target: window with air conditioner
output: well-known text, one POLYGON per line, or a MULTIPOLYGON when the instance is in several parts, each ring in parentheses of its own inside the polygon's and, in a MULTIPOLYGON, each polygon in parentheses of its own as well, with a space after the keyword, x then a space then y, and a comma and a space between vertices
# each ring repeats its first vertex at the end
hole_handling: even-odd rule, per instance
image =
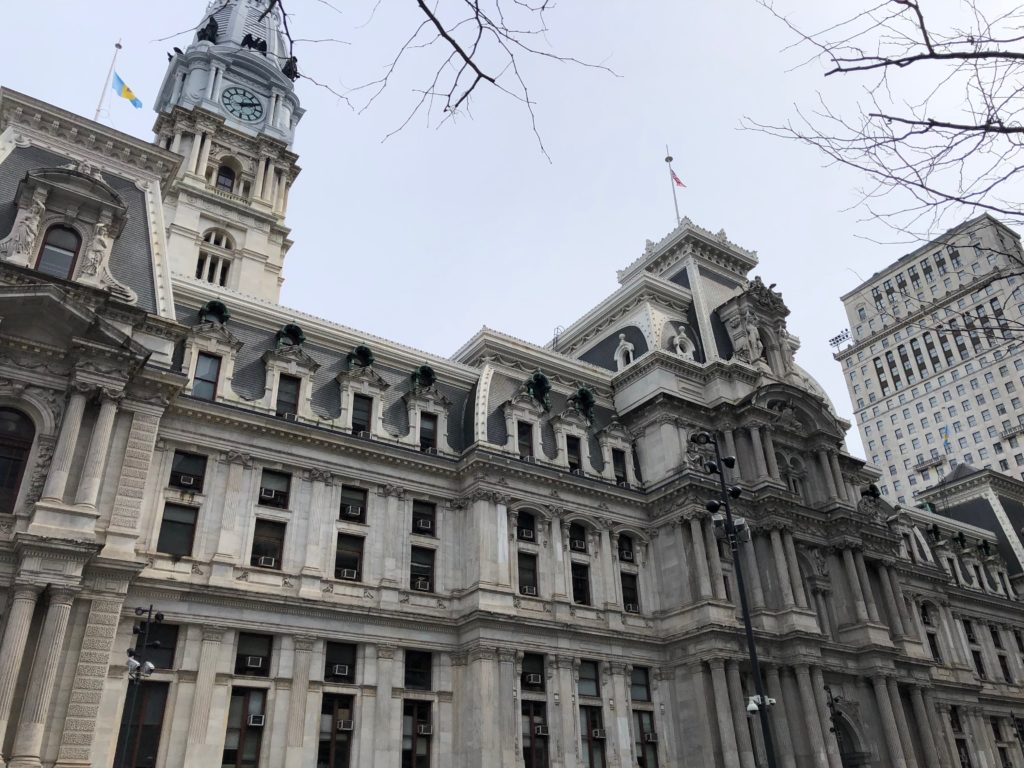
POLYGON ((413 591, 432 592, 434 588, 434 570, 435 552, 431 549, 420 547, 411 547, 410 586, 413 591))
POLYGON ((523 768, 548 768, 549 764, 548 742, 549 738, 549 728, 546 713, 546 702, 530 699, 524 699, 521 703, 521 715, 523 768))
POLYGON ((322 697, 317 759, 316 768, 350 768, 352 745, 355 729, 354 698, 351 694, 324 693, 322 697))
POLYGON ((605 749, 606 734, 603 723, 601 706, 580 706, 580 733, 582 765, 586 768, 605 768, 606 764, 605 749))
POLYGON ((436 452, 438 445, 438 415, 431 413, 420 412, 419 440, 420 450, 424 452, 436 452))
POLYGON ((623 600, 623 604, 624 610, 628 613, 640 613, 640 604, 638 578, 636 574, 632 573, 623 572, 620 574, 623 600))
POLYGON ((404 689, 411 690, 432 691, 432 653, 428 651, 408 650, 404 651, 404 689))
POLYGON ((232 686, 228 710, 227 725, 221 764, 222 768, 254 768, 258 765, 265 722, 266 700, 266 691, 261 689, 251 689, 232 686))
POLYGON ((287 473, 272 470, 264 469, 261 476, 258 504, 284 509, 288 507, 291 475, 287 473))
POLYGON ((364 543, 364 537, 354 536, 349 534, 339 533, 337 539, 337 547, 335 561, 335 578, 350 581, 360 581, 362 577, 362 562, 364 543))
POLYGON ((572 523, 569 527, 569 546, 570 550, 575 552, 586 553, 588 550, 586 530, 583 525, 576 523, 572 523))
POLYGON ((414 500, 412 511, 412 532, 421 535, 436 536, 436 505, 427 501, 414 500))
POLYGON ((244 633, 239 633, 238 637, 234 670, 236 675, 245 675, 267 677, 269 673, 272 644, 272 637, 267 635, 244 633))
POLYGON ((545 690, 544 657, 542 654, 530 653, 523 654, 522 667, 521 686, 524 691, 540 692, 545 690))
POLYGON ((326 642, 325 647, 325 673, 324 678, 325 682, 353 683, 355 679, 357 646, 353 644, 337 642, 326 642))
POLYGON ((526 596, 536 597, 538 593, 537 562, 537 557, 533 554, 525 552, 519 552, 517 557, 519 589, 520 593, 526 596))
POLYGON ((618 538, 618 554, 620 562, 633 563, 635 560, 635 553, 634 542, 631 536, 624 534, 620 534, 618 538))
POLYGON ((402 768, 430 768, 431 741, 433 730, 431 709, 432 703, 428 701, 414 700, 403 700, 402 734, 402 768))
POLYGON ((648 710, 633 710, 633 716, 634 746, 638 768, 658 768, 658 752, 657 748, 658 736, 655 726, 654 713, 648 710))
POLYGON ((257 519, 255 523, 250 563, 254 567, 277 570, 282 569, 282 560, 286 527, 285 522, 257 519))
POLYGON ((188 492, 201 493, 203 489, 207 464, 207 456, 180 451, 175 451, 172 461, 172 466, 169 481, 169 486, 188 492))
POLYGON ((536 518, 534 514, 526 511, 520 511, 517 516, 517 539, 521 541, 532 542, 536 542, 536 518))
POLYGON ((354 394, 352 401, 352 425, 351 430, 353 434, 360 435, 362 432, 368 435, 372 433, 372 428, 373 398, 369 396, 360 394, 354 394))
POLYGON ((365 523, 368 500, 368 493, 366 489, 346 485, 342 485, 339 519, 343 521, 365 523))

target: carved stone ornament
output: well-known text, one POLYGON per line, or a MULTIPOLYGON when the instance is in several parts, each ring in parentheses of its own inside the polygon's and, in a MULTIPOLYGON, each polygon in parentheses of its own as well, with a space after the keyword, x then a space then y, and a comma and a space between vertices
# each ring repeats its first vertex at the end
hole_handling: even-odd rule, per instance
POLYGON ((788 315, 789 311, 784 302, 781 293, 774 290, 775 285, 774 283, 769 286, 765 286, 760 277, 756 275, 748 288, 747 292, 749 296, 756 304, 773 313, 780 313, 784 315, 788 315))

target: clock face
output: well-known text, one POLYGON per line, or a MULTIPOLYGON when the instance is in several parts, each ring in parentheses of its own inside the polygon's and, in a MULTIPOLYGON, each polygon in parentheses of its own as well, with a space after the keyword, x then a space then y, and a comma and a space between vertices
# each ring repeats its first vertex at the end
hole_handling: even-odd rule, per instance
POLYGON ((244 88, 235 86, 227 88, 222 95, 222 103, 229 113, 242 120, 251 122, 259 120, 263 116, 264 110, 262 103, 256 95, 244 88))

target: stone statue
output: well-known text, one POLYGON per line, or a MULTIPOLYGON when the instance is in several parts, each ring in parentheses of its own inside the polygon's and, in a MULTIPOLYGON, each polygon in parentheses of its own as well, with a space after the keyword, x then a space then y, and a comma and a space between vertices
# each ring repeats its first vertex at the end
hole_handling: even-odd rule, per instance
POLYGON ((784 371, 788 373, 793 369, 794 363, 794 346, 791 338, 787 331, 785 322, 780 320, 777 325, 776 329, 779 342, 779 346, 783 363, 784 371))
POLYGON ((282 70, 283 74, 291 80, 294 81, 299 78, 299 72, 297 62, 297 57, 291 56, 286 60, 282 70))
POLYGON ((677 333, 673 339, 673 343, 676 354, 685 359, 693 360, 695 349, 693 342, 685 335, 685 326, 681 325, 677 329, 677 333))
POLYGON ((761 341, 756 319, 752 311, 748 310, 744 317, 746 338, 749 357, 749 362, 755 362, 761 359, 764 353, 764 346, 761 341))
POLYGON ((620 370, 629 365, 634 361, 634 345, 626 340, 625 333, 619 333, 619 344, 615 351, 615 358, 618 370, 620 370))
POLYGON ((197 31, 197 41, 207 41, 216 44, 219 30, 219 26, 215 18, 211 16, 206 25, 205 25, 197 31))
POLYGON ((95 225, 93 237, 85 256, 81 274, 91 276, 97 274, 108 258, 113 241, 109 234, 108 223, 101 220, 95 225))
POLYGON ((0 241, 0 257, 26 266, 31 261, 32 251, 35 246, 41 221, 46 209, 41 199, 35 196, 29 206, 25 208, 19 209, 16 220, 9 235, 4 240, 0 241))

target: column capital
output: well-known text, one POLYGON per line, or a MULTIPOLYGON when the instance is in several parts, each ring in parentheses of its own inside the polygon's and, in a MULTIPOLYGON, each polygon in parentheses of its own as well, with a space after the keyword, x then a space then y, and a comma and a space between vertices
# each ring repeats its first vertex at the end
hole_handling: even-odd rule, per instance
POLYGON ((226 627, 214 625, 204 625, 202 628, 202 642, 223 642, 224 635, 227 630, 226 627))
POLYGON ((707 663, 712 670, 724 670, 725 666, 725 659, 720 658, 710 659, 707 663))
POLYGON ((397 650, 396 646, 388 644, 377 644, 377 659, 393 659, 397 650))
POLYGON ((39 596, 45 588, 43 585, 31 583, 23 583, 15 583, 12 588, 12 600, 19 600, 32 599, 33 601, 37 600, 39 596))
POLYGON ((50 605, 65 605, 70 606, 73 602, 75 598, 80 592, 80 587, 75 586, 57 585, 51 585, 49 589, 48 596, 50 605))
POLYGON ((313 650, 316 640, 314 636, 296 635, 294 639, 295 652, 310 652, 313 650))
POLYGON ((304 474, 304 479, 305 479, 311 482, 320 482, 328 486, 333 485, 334 476, 333 473, 328 470, 319 468, 309 468, 304 474))

